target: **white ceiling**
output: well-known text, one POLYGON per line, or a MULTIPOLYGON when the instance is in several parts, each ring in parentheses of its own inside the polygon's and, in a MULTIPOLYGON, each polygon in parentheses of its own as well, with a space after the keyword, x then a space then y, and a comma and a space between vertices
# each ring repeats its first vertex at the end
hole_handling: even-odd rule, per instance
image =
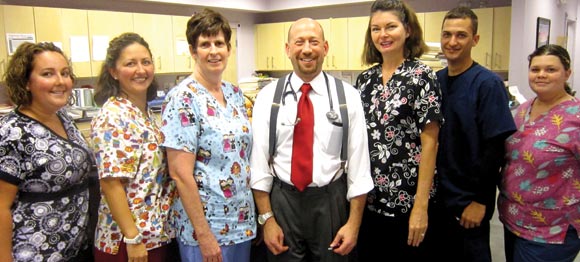
POLYGON ((188 5, 201 6, 214 7, 261 12, 268 12, 285 10, 324 6, 346 4, 367 2, 371 2, 374 0, 311 0, 307 1, 277 0, 130 0, 132 1, 136 1, 172 4, 188 5))
MULTIPOLYGON (((173 4, 196 6, 202 6, 241 10, 259 12, 270 12, 295 9, 319 7, 334 5, 352 4, 368 2, 373 2, 374 0, 293 0, 128 0, 131 1, 152 2, 156 3, 173 4)), ((437 0, 439 4, 452 4, 456 6, 462 5, 474 8, 493 6, 504 6, 511 5, 511 0, 437 0)), ((411 5, 422 5, 426 0, 403 0, 411 5)))

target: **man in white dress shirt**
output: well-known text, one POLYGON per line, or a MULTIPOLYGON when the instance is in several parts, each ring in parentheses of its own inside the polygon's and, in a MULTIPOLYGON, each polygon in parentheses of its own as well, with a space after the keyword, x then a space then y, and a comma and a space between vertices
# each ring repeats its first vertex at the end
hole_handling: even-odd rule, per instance
POLYGON ((258 220, 263 230, 263 240, 268 249, 268 261, 348 261, 348 256, 355 246, 367 193, 374 187, 370 174, 370 163, 367 145, 367 135, 364 116, 359 93, 349 84, 343 82, 348 112, 348 119, 328 117, 328 111, 340 116, 338 106, 339 102, 334 78, 322 72, 323 63, 329 47, 320 24, 309 18, 303 18, 296 21, 289 30, 286 52, 293 65, 293 73, 288 77, 282 77, 277 81, 284 81, 284 88, 277 118, 275 142, 275 151, 270 162, 269 142, 270 114, 277 83, 272 83, 262 89, 258 95, 253 108, 253 143, 251 159, 251 185, 259 213, 258 220), (314 108, 314 136, 312 150, 312 181, 303 191, 291 182, 291 165, 293 148, 294 126, 298 123, 297 116, 298 101, 303 94, 300 89, 303 83, 309 83, 313 89, 307 94, 314 108), (341 126, 344 121, 348 121, 347 170, 341 164, 341 152, 343 130, 341 126))

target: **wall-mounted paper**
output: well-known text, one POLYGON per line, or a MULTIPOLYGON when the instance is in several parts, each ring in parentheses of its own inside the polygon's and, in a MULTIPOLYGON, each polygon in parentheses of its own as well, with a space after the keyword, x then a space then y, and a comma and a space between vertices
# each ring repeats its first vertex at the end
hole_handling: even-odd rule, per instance
POLYGON ((19 45, 25 42, 28 42, 35 43, 35 35, 33 34, 19 34, 7 33, 6 36, 7 45, 8 49, 8 54, 9 56, 13 54, 16 50, 19 45))
POLYGON ((70 39, 70 46, 71 50, 70 51, 71 61, 74 62, 90 62, 89 40, 87 36, 71 36, 70 39))
POLYGON ((181 56, 185 56, 189 55, 189 46, 187 40, 182 38, 177 38, 176 41, 176 54, 181 56))
POLYGON ((509 86, 508 91, 509 89, 510 94, 511 94, 517 99, 515 100, 521 104, 525 102, 526 100, 526 99, 519 91, 518 87, 516 86, 509 86))
POLYGON ((61 42, 52 42, 55 46, 64 51, 63 48, 63 43, 61 42))
POLYGON ((104 61, 106 57, 106 54, 109 42, 109 36, 93 36, 93 44, 92 55, 93 61, 104 61))

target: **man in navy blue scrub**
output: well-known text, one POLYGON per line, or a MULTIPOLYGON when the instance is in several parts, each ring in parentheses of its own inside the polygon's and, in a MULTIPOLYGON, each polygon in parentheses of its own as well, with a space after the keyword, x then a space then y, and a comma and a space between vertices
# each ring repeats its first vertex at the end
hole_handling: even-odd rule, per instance
POLYGON ((504 140, 516 130, 508 105, 509 101, 506 88, 499 76, 474 61, 471 56, 471 49, 477 45, 479 38, 477 31, 477 16, 469 8, 459 7, 448 12, 443 21, 441 37, 441 47, 449 65, 436 73, 441 86, 443 100, 442 109, 445 121, 439 133, 439 144, 437 160, 437 185, 436 224, 432 226, 437 230, 441 246, 438 251, 444 261, 491 261, 490 241, 490 222, 495 208, 496 190, 504 160, 504 140))

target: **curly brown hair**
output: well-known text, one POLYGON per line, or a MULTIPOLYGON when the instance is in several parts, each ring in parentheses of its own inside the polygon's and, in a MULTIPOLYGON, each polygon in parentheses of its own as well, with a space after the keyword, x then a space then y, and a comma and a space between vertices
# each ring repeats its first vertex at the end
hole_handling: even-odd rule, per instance
POLYGON ((56 46, 51 42, 32 43, 26 42, 19 45, 9 62, 4 76, 4 80, 6 85, 9 97, 13 104, 18 106, 23 105, 30 105, 32 101, 32 94, 27 88, 30 76, 34 68, 35 56, 44 52, 55 52, 61 54, 66 61, 69 67, 70 77, 74 85, 74 83, 76 78, 73 72, 72 66, 70 61, 60 48, 56 46))

